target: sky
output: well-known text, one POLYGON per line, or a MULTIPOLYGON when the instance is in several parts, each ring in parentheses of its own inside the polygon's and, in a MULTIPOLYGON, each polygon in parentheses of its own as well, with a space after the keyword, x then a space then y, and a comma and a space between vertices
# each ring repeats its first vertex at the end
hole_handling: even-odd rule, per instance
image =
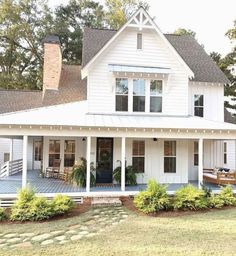
MULTIPOLYGON (((155 17, 155 21, 157 25, 163 33, 171 33, 177 28, 183 28, 190 29, 196 32, 196 36, 200 44, 204 45, 205 49, 208 53, 215 51, 221 53, 223 56, 230 52, 233 46, 232 42, 225 36, 226 31, 233 27, 233 21, 236 20, 236 0, 165 0, 145 0, 150 4, 149 14, 153 17, 155 17)), ((65 4, 69 2, 69 0, 49 0, 49 6, 54 7, 59 4, 65 4)), ((103 3, 103 0, 97 0, 97 2, 103 3)))

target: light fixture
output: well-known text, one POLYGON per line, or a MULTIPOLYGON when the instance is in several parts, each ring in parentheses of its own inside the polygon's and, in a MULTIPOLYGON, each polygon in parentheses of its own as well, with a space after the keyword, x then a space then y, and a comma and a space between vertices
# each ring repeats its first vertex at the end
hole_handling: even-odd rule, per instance
POLYGON ((86 138, 82 138, 82 141, 86 141, 86 138))
POLYGON ((157 138, 153 138, 153 141, 157 142, 155 141, 159 140, 157 138))

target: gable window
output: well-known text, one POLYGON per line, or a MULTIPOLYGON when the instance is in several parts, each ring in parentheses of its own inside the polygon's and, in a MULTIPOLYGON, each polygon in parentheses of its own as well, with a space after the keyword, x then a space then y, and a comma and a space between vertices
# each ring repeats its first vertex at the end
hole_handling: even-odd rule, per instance
POLYGON ((50 140, 49 143, 49 167, 53 167, 53 163, 55 159, 60 159, 60 140, 50 140))
POLYGON ((150 112, 162 112, 162 80, 151 80, 150 83, 150 112))
POLYGON ((145 80, 143 79, 134 79, 133 82, 133 111, 136 112, 145 112, 145 80))
POLYGON ((227 142, 224 142, 224 164, 227 164, 227 142))
POLYGON ((75 140, 65 140, 64 149, 64 167, 72 167, 74 165, 75 161, 75 140))
POLYGON ((143 41, 142 36, 142 35, 143 34, 139 33, 137 35, 137 49, 140 50, 141 50, 143 46, 142 43, 143 45, 142 39, 143 41))
POLYGON ((198 164, 199 160, 197 159, 199 159, 198 150, 198 143, 196 140, 194 143, 194 166, 198 166, 199 162, 198 164))
POLYGON ((128 111, 128 79, 124 78, 116 78, 116 111, 128 111))
POLYGON ((164 141, 164 173, 176 173, 176 141, 164 141))
POLYGON ((145 165, 145 141, 141 140, 135 140, 133 141, 132 154, 132 164, 137 173, 144 173, 145 165))
POLYGON ((194 95, 194 116, 196 116, 203 117, 204 115, 204 95, 194 95))

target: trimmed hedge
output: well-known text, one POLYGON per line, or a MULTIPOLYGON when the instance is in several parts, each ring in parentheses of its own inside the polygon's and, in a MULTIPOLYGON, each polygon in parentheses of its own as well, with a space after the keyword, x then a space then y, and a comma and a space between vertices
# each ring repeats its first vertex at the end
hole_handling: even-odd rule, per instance
POLYGON ((0 221, 3 221, 7 219, 7 215, 5 211, 5 209, 0 207, 0 221))

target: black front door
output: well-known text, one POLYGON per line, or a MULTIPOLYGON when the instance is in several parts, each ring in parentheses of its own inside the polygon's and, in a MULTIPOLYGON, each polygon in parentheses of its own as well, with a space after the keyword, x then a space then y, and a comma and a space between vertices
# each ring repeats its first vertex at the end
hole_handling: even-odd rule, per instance
POLYGON ((96 183, 112 183, 113 162, 113 138, 97 138, 97 159, 96 178, 96 183))

